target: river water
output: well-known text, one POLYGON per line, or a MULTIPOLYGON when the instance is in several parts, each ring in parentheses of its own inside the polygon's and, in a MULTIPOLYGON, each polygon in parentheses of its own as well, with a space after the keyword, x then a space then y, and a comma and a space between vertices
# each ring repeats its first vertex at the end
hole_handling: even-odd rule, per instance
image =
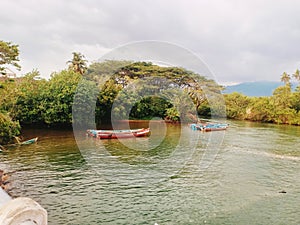
MULTIPOLYGON (((191 130, 187 125, 171 125, 158 122, 151 124, 152 134, 147 138, 116 140, 97 140, 85 137, 84 133, 78 132, 76 142, 72 131, 35 130, 25 129, 23 135, 28 138, 38 136, 40 141, 36 144, 12 148, 1 153, 0 168, 13 172, 11 176, 12 196, 30 196, 48 210, 49 225, 118 224, 253 224, 300 224, 300 127, 230 121, 230 128, 224 132, 203 133, 191 130)), ((146 122, 133 124, 131 128, 147 126, 146 122)))

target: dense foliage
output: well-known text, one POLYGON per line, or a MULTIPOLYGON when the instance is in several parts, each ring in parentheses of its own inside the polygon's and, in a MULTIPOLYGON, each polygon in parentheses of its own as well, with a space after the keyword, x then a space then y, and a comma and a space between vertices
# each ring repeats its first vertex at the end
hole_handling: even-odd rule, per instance
POLYGON ((90 66, 85 77, 96 82, 100 90, 100 93, 97 100, 96 115, 96 119, 107 121, 112 118, 117 119, 143 119, 157 117, 164 118, 173 121, 190 121, 196 117, 191 114, 195 114, 197 106, 201 105, 206 99, 207 91, 212 95, 218 95, 220 92, 220 87, 213 81, 182 68, 172 67, 163 67, 146 62, 110 61, 106 61, 101 63, 95 63, 90 66), (203 87, 206 87, 205 92, 203 87))
MULTIPOLYGON (((225 95, 227 114, 228 118, 237 119, 256 121, 264 122, 281 124, 285 124, 300 125, 300 84, 293 92, 292 90, 290 81, 290 77, 287 73, 283 73, 281 79, 285 84, 275 89, 272 96, 268 97, 249 97, 238 93, 234 93, 225 95)), ((297 70, 294 77, 299 81, 299 77, 296 75, 300 72, 297 70)))
POLYGON ((85 74, 75 70, 71 65, 69 69, 53 73, 49 80, 41 79, 39 72, 35 70, 27 74, 20 78, 12 79, 7 79, 0 81, 0 94, 5 97, 0 99, 0 110, 8 112, 14 121, 20 121, 21 124, 34 124, 52 126, 60 125, 65 126, 70 126, 73 121, 72 113, 77 113, 81 118, 79 123, 85 123, 90 118, 87 114, 96 113, 95 120, 96 124, 105 123, 109 122, 112 118, 117 119, 150 119, 154 117, 158 117, 172 121, 177 121, 181 120, 188 121, 195 120, 195 115, 196 107, 206 100, 206 94, 201 87, 205 86, 209 86, 208 90, 212 93, 218 94, 220 87, 213 81, 200 76, 182 68, 170 67, 162 67, 147 62, 109 61, 94 63, 89 66, 85 74), (76 102, 73 101, 76 95, 76 102))
MULTIPOLYGON (((224 95, 225 101, 220 93, 221 87, 211 80, 183 68, 173 67, 163 67, 147 62, 112 61, 97 62, 87 66, 87 62, 82 54, 74 52, 72 60, 68 61, 68 69, 53 73, 49 80, 41 79, 39 72, 35 70, 19 78, 12 79, 6 76, 0 77, 0 144, 6 143, 19 133, 19 124, 35 124, 51 126, 70 126, 74 119, 74 113, 77 117, 76 121, 79 125, 95 123, 99 124, 109 122, 113 119, 150 119, 157 117, 173 122, 180 121, 197 121, 197 114, 208 117, 228 115, 227 118, 276 123, 300 125, 300 84, 293 92, 291 86, 291 77, 300 82, 300 73, 298 69, 292 76, 284 72, 280 78, 284 85, 276 89, 271 97, 248 97, 238 93, 224 95)), ((9 65, 20 68, 18 64, 18 46, 7 42, 0 41, 0 72, 3 73, 4 69, 9 65)))
POLYGON ((6 114, 0 113, 0 144, 6 144, 10 142, 14 137, 20 134, 20 126, 18 122, 16 122, 12 121, 10 117, 6 114))
POLYGON ((10 65, 18 69, 20 69, 20 65, 18 64, 19 58, 18 59, 19 54, 19 50, 18 45, 12 44, 11 42, 7 42, 0 40, 0 73, 5 75, 5 71, 4 71, 7 66, 10 65))
POLYGON ((85 60, 83 55, 82 54, 77 52, 73 52, 73 59, 67 62, 69 65, 69 70, 71 70, 82 75, 86 72, 87 68, 87 60, 85 60))
POLYGON ((17 120, 21 122, 21 124, 43 124, 52 125, 63 124, 67 125, 72 123, 72 104, 77 85, 81 78, 81 75, 69 70, 64 70, 58 73, 53 73, 49 81, 39 78, 39 71, 34 71, 27 74, 23 77, 12 80, 5 80, 2 84, 0 91, 1 96, 7 96, 1 99, 0 110, 9 112, 13 120, 17 120))

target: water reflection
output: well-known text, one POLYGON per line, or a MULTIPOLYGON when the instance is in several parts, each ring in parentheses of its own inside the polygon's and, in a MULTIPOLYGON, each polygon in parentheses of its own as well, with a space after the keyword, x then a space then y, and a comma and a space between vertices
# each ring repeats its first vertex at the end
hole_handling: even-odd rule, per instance
POLYGON ((298 205, 300 193, 299 173, 300 145, 295 135, 298 131, 298 127, 289 129, 277 126, 244 124, 239 122, 233 122, 227 131, 219 153, 209 168, 205 170, 199 170, 198 165, 207 149, 207 145, 211 138, 210 134, 192 131, 186 126, 167 125, 166 134, 159 148, 155 147, 151 148, 151 138, 155 138, 155 131, 151 137, 132 140, 126 140, 136 147, 130 148, 117 140, 97 140, 88 138, 82 133, 82 143, 86 148, 85 152, 77 148, 72 131, 28 131, 25 137, 40 136, 39 144, 10 149, 1 153, 0 167, 8 171, 16 171, 12 176, 13 196, 29 196, 43 205, 48 211, 50 224, 155 224, 210 224, 299 224, 300 218, 298 205), (177 176, 170 176, 172 171, 178 171, 177 176), (286 194, 277 193, 282 189, 287 190, 286 194), (196 151, 190 151, 190 146, 195 146, 196 151))

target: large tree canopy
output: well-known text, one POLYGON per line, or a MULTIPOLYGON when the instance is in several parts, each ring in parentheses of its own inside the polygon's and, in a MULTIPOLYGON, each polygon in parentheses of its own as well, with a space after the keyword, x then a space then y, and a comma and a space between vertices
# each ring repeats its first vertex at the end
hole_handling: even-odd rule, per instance
POLYGON ((165 117, 170 117, 167 112, 174 112, 178 110, 177 114, 182 118, 187 118, 205 101, 215 95, 220 95, 221 87, 212 80, 206 78, 186 69, 177 67, 164 67, 147 62, 111 61, 104 61, 106 62, 95 63, 90 66, 85 76, 87 78, 97 82, 100 89, 100 93, 97 104, 97 117, 104 117, 106 120, 110 118, 111 112, 116 115, 118 119, 124 119, 130 117, 136 118, 142 116, 138 118, 165 117), (170 107, 175 107, 171 111, 170 107))

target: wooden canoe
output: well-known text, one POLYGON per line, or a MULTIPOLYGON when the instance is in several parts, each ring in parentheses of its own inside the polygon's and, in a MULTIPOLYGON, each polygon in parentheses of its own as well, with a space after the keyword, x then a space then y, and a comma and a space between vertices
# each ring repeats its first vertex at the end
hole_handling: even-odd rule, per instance
POLYGON ((120 130, 95 130, 91 129, 87 130, 87 135, 91 137, 96 137, 94 138, 98 137, 99 134, 113 134, 111 133, 121 134, 134 133, 141 132, 145 130, 144 128, 139 128, 141 129, 136 129, 120 130))
POLYGON ((145 137, 150 135, 150 128, 142 128, 140 129, 122 130, 88 130, 87 132, 88 136, 97 137, 95 138, 104 139, 109 139, 126 138, 145 137))
POLYGON ((149 136, 150 132, 150 129, 148 128, 146 129, 140 129, 131 131, 121 130, 123 131, 118 130, 118 131, 105 132, 101 132, 97 134, 97 138, 104 139, 111 139, 126 138, 143 137, 149 136))

